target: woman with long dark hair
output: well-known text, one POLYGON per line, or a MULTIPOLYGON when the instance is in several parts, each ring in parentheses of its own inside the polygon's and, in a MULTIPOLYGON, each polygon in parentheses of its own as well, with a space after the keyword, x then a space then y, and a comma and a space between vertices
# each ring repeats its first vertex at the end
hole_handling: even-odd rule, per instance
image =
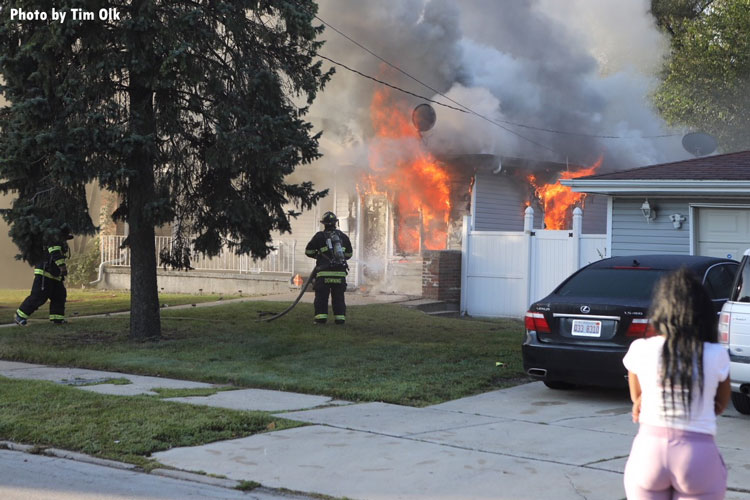
POLYGON ((656 285, 650 316, 651 325, 657 336, 633 341, 623 361, 627 369, 631 398, 633 402, 633 421, 641 423, 625 468, 624 484, 628 499, 723 499, 726 491, 727 471, 715 442, 716 418, 727 406, 730 398, 729 359, 727 349, 718 343, 717 316, 707 290, 687 269, 681 269, 662 278, 656 285))

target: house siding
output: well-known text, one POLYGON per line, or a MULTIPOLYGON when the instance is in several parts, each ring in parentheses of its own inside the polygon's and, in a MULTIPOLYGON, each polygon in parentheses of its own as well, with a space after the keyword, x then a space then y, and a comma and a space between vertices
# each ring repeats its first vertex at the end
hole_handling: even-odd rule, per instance
MULTIPOLYGON (((481 231, 522 231, 524 227, 524 211, 529 199, 525 194, 530 187, 519 184, 517 180, 507 176, 481 172, 477 174, 475 182, 474 230, 481 231)), ((588 195, 583 206, 584 211, 582 230, 582 234, 606 234, 607 196, 588 195)), ((534 219, 533 228, 538 229, 543 228, 543 210, 534 203, 534 219)))
POLYGON ((582 234, 606 234, 607 226, 607 197, 599 195, 588 195, 584 201, 583 207, 582 234))
POLYGON ((645 197, 629 198, 614 197, 613 201, 612 214, 612 256, 661 253, 668 254, 691 254, 691 225, 696 229, 696 221, 690 220, 690 206, 704 204, 720 206, 747 206, 750 210, 750 200, 717 198, 668 198, 648 197, 649 203, 657 212, 657 219, 647 224, 640 210, 645 197), (682 214, 686 218, 680 229, 675 229, 669 218, 670 214, 682 214))
MULTIPOLYGON (((527 204, 527 199, 523 193, 527 188, 519 185, 516 181, 506 176, 480 172, 476 176, 474 187, 475 191, 475 205, 472 209, 474 217, 474 230, 481 231, 524 231, 524 211, 527 204)), ((534 228, 542 228, 541 211, 535 207, 535 213, 534 228)))
POLYGON ((681 229, 675 229, 669 219, 669 214, 678 213, 689 217, 689 201, 685 199, 667 199, 649 198, 649 203, 657 212, 657 219, 647 223, 640 209, 645 197, 636 198, 614 198, 612 210, 612 256, 643 254, 690 254, 690 241, 689 220, 684 221, 681 229))

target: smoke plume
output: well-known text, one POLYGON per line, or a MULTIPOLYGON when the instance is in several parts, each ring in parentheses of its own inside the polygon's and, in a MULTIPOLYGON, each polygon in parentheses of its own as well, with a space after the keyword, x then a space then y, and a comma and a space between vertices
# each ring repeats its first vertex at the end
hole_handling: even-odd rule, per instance
MULTIPOLYGON (((376 78, 443 103, 460 108, 439 93, 470 109, 483 117, 435 105, 437 123, 422 139, 434 154, 486 153, 591 165, 602 154, 606 169, 627 168, 687 158, 680 145, 680 131, 669 130, 650 105, 648 97, 656 82, 655 75, 667 46, 648 12, 649 0, 534 0, 516 1, 476 0, 320 0, 319 17, 432 89, 437 93, 387 65, 328 27, 322 36, 326 41, 321 54, 376 78), (652 137, 669 133, 675 137, 652 137)), ((321 145, 325 164, 366 164, 366 144, 371 137, 370 102, 380 84, 339 67, 335 76, 312 108, 312 121, 325 132, 321 145)), ((405 94, 399 97, 409 109, 424 101, 405 94)))

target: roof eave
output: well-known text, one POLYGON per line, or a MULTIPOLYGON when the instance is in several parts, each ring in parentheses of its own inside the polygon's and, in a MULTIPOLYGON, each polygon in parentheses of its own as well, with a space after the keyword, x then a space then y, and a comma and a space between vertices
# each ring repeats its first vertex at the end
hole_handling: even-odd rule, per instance
POLYGON ((575 179, 560 179, 561 184, 572 188, 573 192, 613 195, 618 194, 622 195, 631 194, 665 194, 704 195, 750 195, 750 180, 597 180, 575 179))

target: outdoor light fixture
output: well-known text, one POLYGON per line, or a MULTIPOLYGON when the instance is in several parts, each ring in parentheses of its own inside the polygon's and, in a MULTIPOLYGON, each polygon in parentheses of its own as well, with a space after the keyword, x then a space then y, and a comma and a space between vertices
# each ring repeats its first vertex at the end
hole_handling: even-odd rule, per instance
POLYGON ((656 210, 651 208, 647 198, 641 206, 640 209, 648 224, 649 223, 656 218, 656 210))
POLYGON ((686 219, 686 217, 680 214, 676 213, 671 215, 670 216, 669 218, 671 222, 672 222, 675 229, 680 229, 682 224, 686 219))

